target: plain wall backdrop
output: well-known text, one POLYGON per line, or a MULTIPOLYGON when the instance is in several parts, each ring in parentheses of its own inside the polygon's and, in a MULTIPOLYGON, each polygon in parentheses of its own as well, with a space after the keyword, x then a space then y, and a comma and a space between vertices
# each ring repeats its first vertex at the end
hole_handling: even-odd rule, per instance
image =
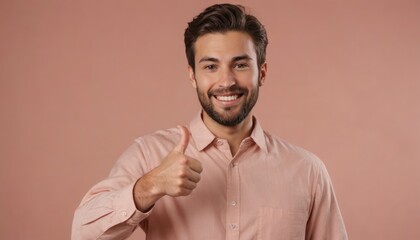
MULTIPOLYGON (((188 123, 200 109, 195 91, 189 84, 183 42, 183 32, 191 18, 216 1, 154 1, 150 0, 124 1, 58 1, 0 0, 0 190, 0 239, 69 239, 73 212, 88 189, 106 176, 120 154, 139 136, 161 129, 188 123)), ((266 130, 315 153, 324 161, 332 178, 350 239, 361 240, 420 239, 420 59, 420 1, 301 1, 261 0, 257 1, 236 1, 246 6, 262 21, 268 31, 269 43, 267 55, 268 75, 254 112, 266 130)), ((129 239, 143 239, 141 230, 129 239)))

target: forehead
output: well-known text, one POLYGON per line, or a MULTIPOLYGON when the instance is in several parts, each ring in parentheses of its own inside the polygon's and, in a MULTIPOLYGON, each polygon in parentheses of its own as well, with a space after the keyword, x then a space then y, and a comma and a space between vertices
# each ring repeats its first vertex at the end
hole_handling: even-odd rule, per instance
POLYGON ((196 61, 204 57, 213 57, 221 60, 226 59, 230 59, 236 56, 240 56, 246 54, 253 59, 256 59, 256 53, 254 44, 252 39, 249 34, 243 32, 235 31, 230 31, 222 33, 219 32, 215 33, 209 33, 199 37, 196 41, 194 45, 195 55, 195 61, 196 61))

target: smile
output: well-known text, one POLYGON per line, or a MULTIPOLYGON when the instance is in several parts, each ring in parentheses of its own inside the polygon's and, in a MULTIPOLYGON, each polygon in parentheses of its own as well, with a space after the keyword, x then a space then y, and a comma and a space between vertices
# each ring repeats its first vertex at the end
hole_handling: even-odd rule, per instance
POLYGON ((219 96, 217 95, 215 96, 217 100, 222 101, 232 101, 236 100, 239 96, 240 95, 235 95, 223 96, 219 96))

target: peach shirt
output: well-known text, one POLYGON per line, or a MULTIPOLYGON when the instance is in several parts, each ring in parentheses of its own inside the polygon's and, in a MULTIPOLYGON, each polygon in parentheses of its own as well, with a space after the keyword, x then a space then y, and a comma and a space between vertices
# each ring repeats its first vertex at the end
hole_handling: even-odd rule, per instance
POLYGON ((177 144, 180 134, 177 128, 159 131, 137 139, 121 156, 111 171, 109 177, 92 188, 83 199, 74 216, 72 232, 72 240, 91 239, 126 239, 139 225, 145 232, 149 240, 177 239, 182 240, 190 239, 197 240, 209 239, 213 240, 254 239, 269 240, 274 239, 295 240, 343 240, 348 239, 343 221, 328 173, 323 163, 313 154, 303 149, 288 143, 265 132, 254 117, 254 128, 250 137, 244 139, 237 154, 232 156, 226 140, 217 138, 206 128, 199 114, 189 125, 191 137, 185 154, 202 162, 203 170, 197 188, 188 196, 175 198, 166 196, 157 201, 153 208, 145 214, 136 209, 133 198, 133 186, 137 179, 158 165, 161 161, 177 144))

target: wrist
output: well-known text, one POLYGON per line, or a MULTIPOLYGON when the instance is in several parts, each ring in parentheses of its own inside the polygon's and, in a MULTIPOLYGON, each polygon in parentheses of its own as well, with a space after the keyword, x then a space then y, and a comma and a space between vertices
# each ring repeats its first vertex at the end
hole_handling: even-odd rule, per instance
POLYGON ((159 189, 159 188, 154 182, 148 174, 145 175, 138 179, 134 186, 133 192, 133 196, 135 204, 138 210, 142 212, 146 212, 151 209, 157 200, 161 198, 161 197, 165 195, 159 189))

